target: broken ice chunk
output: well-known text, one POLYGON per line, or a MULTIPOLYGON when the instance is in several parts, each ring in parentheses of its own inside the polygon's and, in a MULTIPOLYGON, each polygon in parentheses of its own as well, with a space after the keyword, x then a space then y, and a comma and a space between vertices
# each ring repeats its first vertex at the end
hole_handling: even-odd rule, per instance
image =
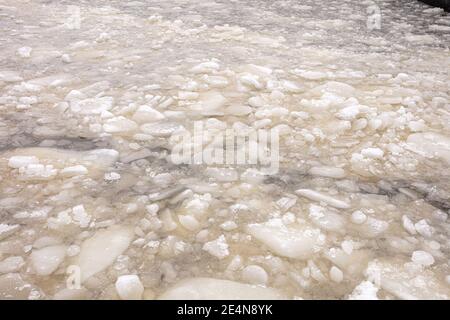
POLYGON ((414 224, 415 230, 421 235, 427 238, 433 237, 432 236, 434 232, 434 228, 429 225, 425 219, 423 219, 414 224))
POLYGON ((383 158, 384 154, 383 150, 382 150, 378 148, 366 148, 362 150, 361 149, 361 153, 364 157, 369 158, 375 159, 379 159, 383 158))
POLYGON ((358 210, 356 211, 354 211, 351 216, 351 221, 355 224, 363 224, 367 219, 367 217, 362 211, 358 210))
POLYGON ((273 252, 281 256, 305 260, 310 258, 313 254, 317 253, 321 250, 321 246, 325 243, 325 237, 319 230, 308 227, 295 227, 291 225, 288 227, 284 225, 281 219, 272 219, 264 223, 256 224, 251 224, 247 226, 246 231, 251 235, 266 245, 273 252))
POLYGON ((147 105, 143 105, 139 106, 135 113, 134 113, 132 118, 135 122, 139 123, 154 122, 164 119, 165 117, 163 114, 147 105))
POLYGON ((23 58, 29 58, 31 56, 32 48, 30 47, 24 46, 26 47, 22 47, 17 50, 17 55, 23 58))
POLYGON ((126 118, 122 116, 118 116, 120 117, 115 117, 107 120, 103 126, 104 131, 108 133, 118 133, 127 132, 135 130, 139 126, 137 126, 136 122, 133 121, 126 118))
POLYGON ((55 245, 42 248, 43 249, 33 250, 30 256, 32 266, 36 273, 41 276, 46 276, 52 274, 58 267, 65 258, 66 251, 66 247, 62 245, 55 245))
POLYGON ((266 271, 261 267, 257 265, 250 265, 245 267, 242 271, 241 276, 244 281, 250 284, 259 285, 264 285, 267 283, 268 279, 268 275, 266 271))
POLYGON ((341 232, 345 232, 345 225, 346 221, 342 216, 335 212, 330 211, 323 207, 312 204, 309 209, 309 217, 314 224, 320 228, 327 231, 341 232))
POLYGON ((341 168, 326 166, 315 166, 317 167, 312 167, 308 172, 312 175, 326 177, 339 179, 340 178, 344 178, 346 175, 345 170, 341 168))
POLYGON ((81 251, 74 264, 80 267, 81 273, 81 281, 84 281, 97 273, 102 271, 112 264, 118 256, 122 254, 128 247, 133 239, 134 233, 132 229, 133 228, 115 225, 110 227, 107 229, 99 231, 92 237, 84 241, 81 247, 81 251))
POLYGON ((178 218, 181 225, 187 229, 191 231, 195 231, 196 230, 200 227, 200 225, 197 219, 194 217, 190 215, 179 215, 178 218))
POLYGON ((313 190, 307 189, 297 189, 299 190, 295 190, 296 194, 300 195, 314 201, 324 202, 332 206, 337 208, 344 209, 350 208, 350 205, 346 202, 318 192, 313 190))
POLYGON ((115 172, 108 172, 104 174, 104 180, 109 182, 111 181, 115 181, 120 180, 121 176, 119 173, 115 172))
POLYGON ((431 266, 435 261, 433 256, 429 253, 425 251, 417 250, 419 251, 414 251, 412 255, 411 260, 416 263, 425 266, 431 266))
POLYGON ((221 235, 216 239, 212 241, 208 242, 204 244, 202 249, 206 251, 210 254, 218 258, 218 259, 222 259, 229 255, 228 245, 227 243, 224 235, 221 235))
POLYGON ((413 234, 411 235, 417 234, 417 232, 415 228, 414 224, 411 220, 407 215, 403 215, 402 218, 402 224, 404 228, 408 233, 413 234))
POLYGON ((188 297, 193 300, 203 300, 207 299, 216 300, 270 300, 287 299, 279 291, 271 288, 240 283, 233 281, 209 278, 189 278, 181 281, 163 293, 158 299, 163 300, 176 300, 185 299, 188 297))
POLYGON ((383 233, 388 229, 389 225, 389 223, 383 220, 377 219, 372 217, 368 217, 366 221, 362 224, 357 226, 357 228, 355 228, 360 234, 365 236, 369 238, 373 238, 377 237, 383 233))
POLYGON ((84 175, 88 173, 88 171, 86 167, 82 165, 77 165, 73 166, 67 167, 60 171, 60 174, 65 177, 69 177, 81 175, 84 175))
POLYGON ((432 270, 414 269, 408 267, 404 260, 397 259, 383 260, 373 260, 369 265, 366 271, 367 276, 380 286, 383 289, 400 299, 414 300, 421 299, 430 299, 437 300, 444 299, 446 300, 450 298, 450 288, 443 283, 432 270))
MULTIPOLYGON (((71 111, 75 113, 86 114, 100 114, 105 111, 107 111, 111 109, 114 103, 114 98, 105 96, 106 97, 92 98, 82 100, 74 99, 70 101, 70 107, 71 111)), ((69 99, 67 96, 65 100, 69 99)))
POLYGON ((20 226, 18 224, 12 225, 1 223, 0 224, 0 240, 2 240, 6 238, 11 235, 18 230, 20 226))
POLYGON ((424 133, 415 133, 408 136, 406 148, 412 151, 429 158, 436 158, 441 159, 445 161, 450 164, 450 138, 441 134, 432 132, 426 132, 424 133))
POLYGON ((30 164, 19 168, 19 179, 22 180, 49 180, 56 176, 58 172, 58 170, 53 167, 53 165, 34 164, 30 164))
POLYGON ((18 271, 25 263, 24 259, 20 256, 12 256, 0 261, 0 274, 5 273, 9 273, 18 271))
POLYGON ((353 291, 348 298, 350 300, 378 300, 377 293, 379 289, 371 282, 369 281, 363 281, 356 287, 355 287, 353 291))
POLYGON ((220 69, 220 65, 216 62, 212 61, 208 61, 199 64, 191 68, 190 71, 191 72, 196 74, 201 73, 211 73, 220 69))
POLYGON ((8 166, 12 168, 18 168, 26 166, 30 164, 35 164, 39 163, 39 159, 34 156, 14 156, 10 158, 8 162, 8 166))
POLYGON ((343 272, 338 268, 334 266, 333 265, 330 269, 329 273, 330 279, 334 282, 338 283, 342 282, 343 278, 343 272))
POLYGON ((360 274, 364 271, 370 258, 370 253, 366 250, 353 250, 349 253, 340 248, 332 248, 324 252, 324 257, 329 260, 338 267, 349 274, 355 275, 360 274))
POLYGON ((119 296, 122 300, 141 300, 143 292, 144 292, 144 288, 138 276, 136 275, 123 275, 118 277, 115 286, 117 292, 119 296))
POLYGON ((221 111, 226 104, 227 100, 222 94, 217 91, 208 91, 208 92, 201 94, 200 98, 198 103, 191 106, 191 109, 199 111, 203 114, 208 114, 213 113, 216 111, 221 111))
POLYGON ((239 83, 244 86, 254 89, 258 89, 258 90, 263 88, 263 85, 259 78, 259 76, 248 73, 243 73, 239 78, 239 83))
POLYGON ((150 123, 142 125, 140 128, 143 132, 156 137, 168 137, 176 132, 181 130, 185 128, 182 125, 175 122, 163 122, 161 123, 158 122, 154 123, 150 123))
POLYGON ((23 79, 17 72, 11 71, 0 71, 0 81, 9 82, 15 82, 22 81, 23 79))

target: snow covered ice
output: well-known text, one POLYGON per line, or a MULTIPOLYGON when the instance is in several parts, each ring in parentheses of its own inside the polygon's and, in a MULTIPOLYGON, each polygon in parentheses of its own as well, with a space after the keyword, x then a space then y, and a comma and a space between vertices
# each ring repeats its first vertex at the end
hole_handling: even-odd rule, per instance
POLYGON ((4 0, 0 2, 0 282, 0 299, 184 299, 267 299, 450 299, 450 169, 450 14, 413 0, 247 1, 204 0, 143 1, 22 1, 4 0), (264 166, 276 158, 267 157, 268 145, 244 139, 261 130, 278 132, 277 172, 266 172, 264 166), (231 130, 238 136, 231 146, 265 156, 265 162, 255 164, 240 160, 226 163, 228 147, 221 139, 231 130), (171 153, 181 142, 193 150, 193 162, 173 163, 171 153), (214 156, 217 162, 204 163, 203 150, 214 156), (200 139, 195 129, 200 124, 204 132, 200 139))

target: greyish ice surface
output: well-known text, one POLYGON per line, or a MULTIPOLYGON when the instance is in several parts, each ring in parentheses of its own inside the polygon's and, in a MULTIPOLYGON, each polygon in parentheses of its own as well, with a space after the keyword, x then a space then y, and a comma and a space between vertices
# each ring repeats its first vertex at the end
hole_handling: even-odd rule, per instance
POLYGON ((230 299, 450 299, 450 223, 447 219, 450 207, 450 15, 414 0, 261 1, 195 0, 153 1, 110 1, 0 0, 0 299, 230 299), (181 134, 194 131, 195 123, 201 123, 208 134, 199 146, 220 149, 213 139, 230 128, 243 135, 259 129, 279 130, 279 171, 270 174, 253 165, 176 164, 171 161, 171 151, 181 134), (380 12, 380 28, 373 27, 380 12))

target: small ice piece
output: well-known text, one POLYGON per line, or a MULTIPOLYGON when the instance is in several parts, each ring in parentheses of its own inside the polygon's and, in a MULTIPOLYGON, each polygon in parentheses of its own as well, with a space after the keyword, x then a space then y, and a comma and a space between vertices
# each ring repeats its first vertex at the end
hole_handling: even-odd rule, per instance
MULTIPOLYGON (((65 99, 70 101, 70 108, 72 112, 77 113, 90 115, 91 114, 101 114, 102 112, 110 110, 113 106, 114 102, 114 97, 105 96, 104 97, 84 99, 85 100, 79 100, 78 98, 70 99, 70 97, 66 97, 65 99)), ((83 93, 79 92, 76 94, 83 95, 83 93)), ((68 96, 72 93, 71 91, 68 96)))
POLYGON ((222 259, 229 255, 228 245, 227 243, 224 235, 221 235, 215 240, 208 242, 203 245, 202 249, 206 251, 210 254, 218 258, 218 259, 222 259))
POLYGON ((320 251, 322 246, 325 242, 325 236, 321 233, 319 229, 315 229, 308 227, 303 227, 285 226, 281 219, 272 219, 264 223, 256 224, 251 224, 247 226, 246 231, 255 238, 267 246, 272 251, 280 256, 303 260, 307 260, 313 255, 320 251))
POLYGON ((194 217, 190 215, 179 215, 178 218, 181 225, 187 229, 191 231, 195 231, 195 230, 199 229, 200 225, 197 219, 194 217))
POLYGON ((341 247, 343 250, 347 255, 351 255, 353 251, 353 242, 349 240, 346 240, 341 243, 341 247))
POLYGON ((18 168, 26 166, 30 164, 37 164, 39 163, 39 159, 37 157, 33 156, 14 156, 10 158, 8 162, 8 166, 12 168, 18 168))
POLYGON ((204 80, 205 80, 206 84, 207 82, 211 87, 216 88, 221 88, 226 87, 229 83, 228 79, 224 77, 220 76, 205 76, 204 80))
POLYGON ((314 201, 323 202, 327 203, 331 206, 342 209, 346 209, 350 208, 350 205, 346 202, 318 192, 313 190, 307 189, 297 189, 299 190, 295 190, 296 194, 300 195, 314 201))
POLYGON ((133 115, 132 120, 133 120, 138 123, 156 122, 157 121, 163 120, 165 117, 162 113, 147 105, 140 105, 136 111, 133 115))
POLYGON ((19 100, 19 102, 23 104, 28 105, 36 104, 38 102, 38 98, 35 96, 28 96, 24 97, 21 97, 19 100))
POLYGON ((200 96, 199 103, 193 106, 193 108, 199 111, 206 112, 222 111, 222 108, 226 105, 227 101, 227 100, 222 94, 217 91, 209 91, 204 93, 200 96))
POLYGON ((80 248, 78 245, 71 245, 67 248, 66 253, 69 257, 72 257, 78 255, 81 249, 80 248))
POLYGON ((385 232, 389 227, 389 223, 386 221, 370 217, 369 216, 365 223, 360 226, 359 227, 359 232, 370 238, 374 238, 385 232))
POLYGON ((12 225, 1 223, 0 224, 0 240, 2 240, 8 237, 18 230, 20 226, 19 224, 12 225))
POLYGON ((199 64, 190 69, 190 72, 197 74, 202 73, 211 73, 220 69, 220 65, 216 62, 212 61, 208 61, 199 64))
POLYGON ((160 208, 158 204, 156 203, 153 204, 149 205, 146 206, 146 210, 149 215, 152 216, 156 215, 156 212, 157 214, 160 208))
POLYGON ((156 137, 168 137, 175 133, 175 132, 179 131, 183 129, 183 127, 181 124, 174 122, 157 122, 153 123, 148 123, 141 125, 140 129, 145 133, 156 137))
POLYGON ((203 300, 207 299, 214 300, 274 300, 283 299, 287 298, 278 291, 278 290, 261 286, 257 286, 233 281, 210 278, 189 278, 181 281, 176 284, 163 293, 158 299, 163 300, 182 300, 188 298, 194 300, 203 300))
POLYGON ((353 106, 349 106, 342 109, 336 114, 336 117, 342 120, 352 120, 356 118, 359 115, 360 111, 360 107, 357 105, 351 105, 353 106))
POLYGON ((116 181, 120 179, 121 177, 121 175, 119 173, 115 172, 109 172, 104 174, 104 180, 107 181, 116 181))
POLYGON ((105 124, 103 126, 104 131, 108 133, 119 133, 132 131, 137 129, 137 123, 133 121, 126 118, 122 116, 117 116, 119 117, 112 118, 107 120, 105 124))
POLYGON ((411 260, 415 263, 425 266, 429 266, 433 265, 435 261, 433 256, 429 253, 425 251, 417 250, 419 251, 414 251, 412 254, 411 260))
POLYGON ((258 108, 263 107, 264 105, 264 100, 262 98, 258 96, 253 96, 255 97, 251 97, 248 99, 248 103, 251 107, 258 108))
POLYGON ((258 76, 249 73, 245 73, 239 77, 239 82, 243 85, 247 86, 251 88, 257 89, 261 89, 263 88, 263 84, 260 81, 258 76))
POLYGON ((243 116, 247 115, 252 112, 252 108, 248 106, 240 105, 233 105, 225 109, 227 114, 237 116, 243 116))
POLYGON ((16 82, 24 80, 22 79, 24 78, 20 77, 19 73, 18 73, 14 71, 0 71, 0 81, 9 82, 16 82))
POLYGON ((332 266, 330 269, 329 273, 330 279, 334 282, 338 283, 342 282, 343 278, 343 273, 340 269, 335 266, 332 266))
POLYGON ((68 54, 63 54, 61 57, 62 62, 67 63, 71 63, 72 61, 71 56, 68 54))
POLYGON ((418 233, 423 236, 427 238, 433 237, 432 236, 434 232, 434 228, 428 225, 427 221, 424 219, 421 220, 414 224, 414 226, 418 233))
POLYGON ((27 46, 23 47, 22 47, 17 50, 17 53, 20 57, 25 58, 29 58, 31 56, 32 48, 27 46))
POLYGON ((79 224, 81 228, 85 228, 88 227, 91 220, 91 216, 87 213, 83 205, 77 205, 72 208, 72 212, 73 220, 79 224))
POLYGON ((426 132, 424 133, 415 133, 408 136, 406 148, 412 151, 428 158, 436 158, 444 160, 446 163, 450 164, 450 137, 438 133, 430 132, 426 132))
POLYGON ((220 225, 221 229, 225 230, 226 231, 230 231, 234 230, 238 227, 236 223, 233 221, 226 221, 220 225))
POLYGON ((119 155, 118 151, 111 149, 97 149, 86 152, 84 155, 83 160, 95 162, 99 167, 106 168, 116 162, 119 157, 119 155))
POLYGON ((25 263, 24 259, 20 256, 12 256, 0 261, 0 274, 7 273, 16 272, 25 265, 25 263))
POLYGON ((344 178, 346 175, 346 173, 344 169, 335 167, 325 166, 315 166, 317 167, 312 167, 308 172, 312 175, 326 177, 338 179, 340 178, 344 178))
POLYGON ((32 179, 41 180, 49 180, 56 176, 58 172, 58 170, 53 167, 53 165, 34 164, 30 164, 19 168, 20 179, 25 180, 34 180, 32 179))
POLYGON ((309 210, 309 217, 314 224, 320 228, 327 231, 341 232, 341 231, 345 230, 345 225, 346 221, 342 216, 323 207, 311 204, 309 210))
POLYGON ((286 211, 296 204, 297 200, 298 199, 294 196, 290 196, 292 197, 283 197, 279 199, 276 203, 279 208, 283 209, 283 211, 286 211))
POLYGON ((115 285, 116 291, 119 296, 121 300, 141 300, 144 291, 144 287, 141 282, 137 275, 122 275, 117 278, 115 285))
POLYGON ((362 211, 358 210, 356 211, 354 211, 351 216, 351 221, 355 224, 363 224, 367 219, 367 217, 362 211))
POLYGON ((369 263, 365 272, 368 279, 372 280, 385 291, 399 299, 412 300, 421 300, 428 299, 432 300, 449 299, 449 289, 437 272, 428 268, 421 268, 419 264, 414 268, 415 263, 408 263, 402 259, 395 259, 385 257, 373 260, 369 263))
POLYGON ((60 171, 60 174, 65 177, 69 177, 73 176, 84 175, 88 173, 88 171, 86 167, 82 165, 77 165, 73 166, 67 167, 60 171))
POLYGON ((415 228, 414 224, 408 216, 404 215, 402 217, 402 224, 404 228, 404 229, 409 233, 413 235, 418 233, 417 232, 415 228))
POLYGON ((284 90, 284 91, 292 93, 298 93, 302 91, 302 90, 295 82, 287 80, 282 80, 280 83, 284 90))
POLYGON ((33 250, 30 256, 32 266, 36 273, 41 276, 46 276, 51 274, 55 271, 65 258, 66 252, 66 247, 62 245, 55 245, 42 248, 43 249, 33 250))
POLYGON ((355 287, 353 291, 350 295, 348 299, 351 300, 379 300, 377 296, 378 289, 372 282, 368 281, 363 281, 356 287, 355 287))
POLYGON ((198 92, 188 91, 179 91, 178 94, 178 99, 181 100, 195 100, 199 97, 199 93, 198 92))
POLYGON ((364 157, 369 158, 375 159, 379 159, 383 158, 384 154, 383 150, 382 150, 378 148, 366 148, 362 150, 361 149, 361 153, 364 157))
POLYGON ((294 72, 301 77, 310 80, 319 80, 323 79, 327 77, 327 73, 326 72, 316 71, 304 70, 298 69, 294 69, 294 72))
POLYGON ((111 265, 116 259, 120 255, 128 248, 134 236, 133 228, 115 225, 107 229, 98 231, 95 235, 83 242, 81 246, 81 251, 74 264, 80 267, 81 275, 81 281, 83 282, 90 277, 102 271, 111 265))
POLYGON ((242 270, 241 275, 242 280, 250 284, 259 285, 264 285, 267 283, 268 279, 268 275, 266 271, 261 267, 257 265, 249 265, 242 270))

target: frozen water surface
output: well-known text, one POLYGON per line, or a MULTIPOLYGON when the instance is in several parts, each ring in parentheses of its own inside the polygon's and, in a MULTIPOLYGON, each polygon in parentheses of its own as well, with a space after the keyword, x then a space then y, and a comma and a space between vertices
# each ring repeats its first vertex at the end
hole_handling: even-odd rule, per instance
POLYGON ((238 296, 244 299, 446 299, 450 298, 450 225, 447 219, 450 207, 450 15, 416 1, 130 1, 24 1, 0 0, 0 299, 173 299, 186 297, 224 299, 238 296), (200 144, 218 149, 212 138, 232 127, 242 133, 277 127, 279 134, 279 171, 269 174, 252 165, 175 164, 169 156, 181 133, 194 133, 195 123, 202 123, 208 135, 200 144))

